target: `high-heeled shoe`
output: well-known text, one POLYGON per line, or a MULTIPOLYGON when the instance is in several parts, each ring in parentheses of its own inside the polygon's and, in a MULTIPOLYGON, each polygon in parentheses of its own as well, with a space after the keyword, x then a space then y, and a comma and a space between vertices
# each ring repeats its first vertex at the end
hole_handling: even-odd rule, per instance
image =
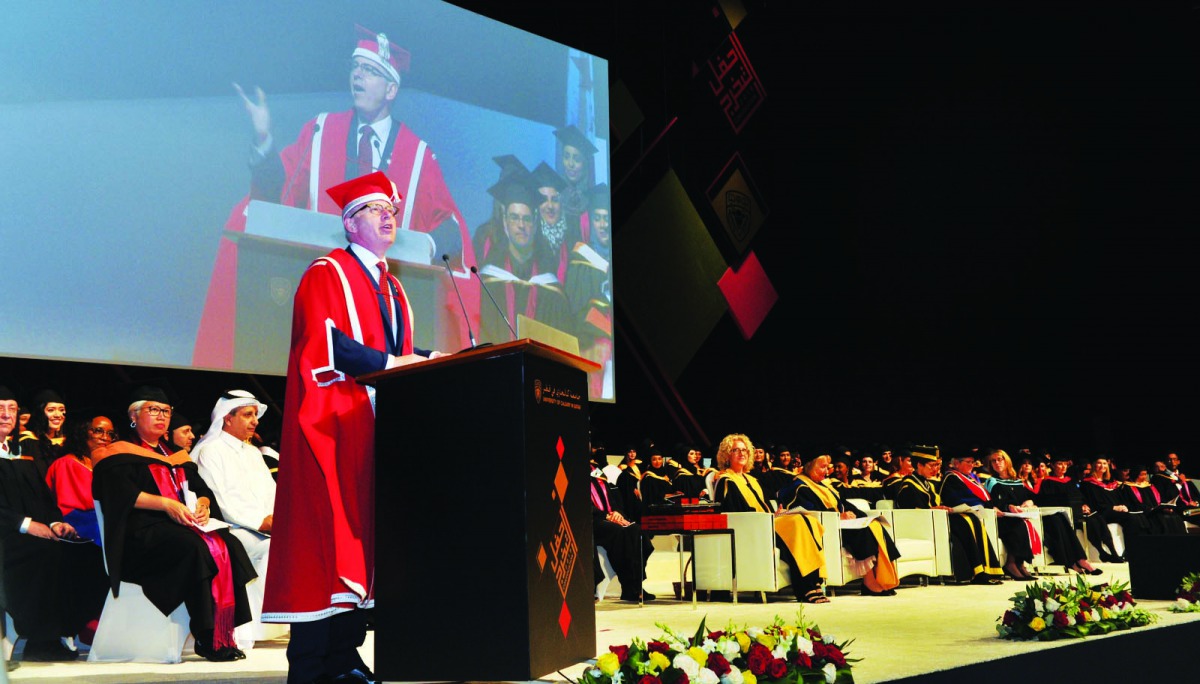
POLYGON ((1013 566, 1010 570, 1010 566, 1006 565, 1002 568, 1005 575, 1012 579, 1020 581, 1032 581, 1036 579, 1034 576, 1022 570, 1022 572, 1017 572, 1019 566, 1013 566))
POLYGON ((882 597, 887 596, 895 596, 896 594, 895 589, 887 589, 879 591, 874 591, 872 590, 864 584, 861 586, 861 595, 866 596, 878 596, 882 597))
POLYGON ((1084 568, 1081 565, 1077 564, 1068 567, 1067 569, 1082 575, 1090 575, 1095 576, 1100 575, 1104 572, 1101 569, 1095 568, 1088 570, 1084 568))
POLYGON ((1100 561, 1104 562, 1119 563, 1127 563, 1126 558, 1122 555, 1118 555, 1105 552, 1100 552, 1099 555, 1100 561))

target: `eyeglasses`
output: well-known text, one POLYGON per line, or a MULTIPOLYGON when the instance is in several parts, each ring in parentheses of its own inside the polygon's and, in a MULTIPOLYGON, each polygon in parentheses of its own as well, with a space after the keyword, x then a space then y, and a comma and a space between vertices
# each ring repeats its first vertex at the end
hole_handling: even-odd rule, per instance
POLYGON ((505 216, 507 220, 514 223, 520 223, 528 225, 532 225, 534 222, 534 217, 531 215, 521 215, 513 213, 509 213, 505 216))
POLYGON ((170 407, 146 406, 142 408, 151 416, 162 416, 171 417, 173 409, 170 407))
POLYGON ((92 435, 99 438, 107 436, 110 440, 115 440, 118 438, 118 434, 114 431, 96 427, 89 427, 88 432, 92 435))
POLYGON ((372 77, 381 78, 389 78, 386 74, 377 67, 365 61, 352 60, 349 65, 351 75, 356 71, 360 70, 365 74, 372 77))
POLYGON ((397 214, 397 210, 394 206, 380 203, 370 203, 357 210, 355 214, 366 212, 380 217, 385 216, 394 218, 397 214))
POLYGON ((746 448, 734 448, 730 450, 730 453, 735 454, 748 454, 749 450, 746 448))

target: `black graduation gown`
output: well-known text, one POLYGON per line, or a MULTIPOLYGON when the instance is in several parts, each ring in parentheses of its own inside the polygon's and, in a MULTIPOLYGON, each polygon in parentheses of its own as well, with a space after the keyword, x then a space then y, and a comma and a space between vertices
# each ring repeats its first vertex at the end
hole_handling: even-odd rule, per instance
POLYGON ((1100 511, 1091 508, 1088 514, 1083 513, 1083 496, 1077 483, 1069 478, 1057 478, 1047 477, 1035 484, 1033 500, 1039 507, 1068 507, 1072 509, 1076 529, 1083 527, 1090 543, 1096 548, 1115 555, 1113 539, 1100 511))
MULTIPOLYGON (((779 491, 780 507, 789 509, 799 506, 811 511, 823 511, 843 513, 850 512, 857 518, 867 517, 867 513, 847 501, 835 490, 828 488, 837 498, 836 507, 832 508, 826 505, 813 488, 802 480, 796 479, 790 485, 779 491)), ((841 529, 842 546, 858 561, 865 560, 878 555, 879 545, 873 533, 867 528, 858 529, 841 529)), ((890 533, 886 528, 882 530, 889 556, 893 561, 901 556, 890 533)))
MULTIPOLYGON (((1043 531, 1042 543, 1055 561, 1069 567, 1075 565, 1087 556, 1066 515, 1062 513, 1042 514, 1041 518, 1043 531)), ((1023 483, 1010 480, 997 480, 992 483, 991 496, 1001 506, 1018 505, 1027 500, 1033 500, 1036 506, 1036 494, 1023 483)))
POLYGON ((20 533, 19 528, 25 516, 44 524, 62 521, 62 516, 36 462, 27 458, 14 459, 0 459, 0 544, 2 560, 3 588, 0 606, 12 616, 17 633, 32 640, 54 639, 70 634, 64 614, 66 604, 60 574, 63 543, 20 533))
POLYGON ((1114 523, 1120 524, 1126 538, 1152 533, 1152 524, 1145 514, 1139 511, 1139 502, 1131 496, 1127 489, 1118 484, 1106 486, 1086 478, 1080 484, 1080 492, 1084 501, 1090 508, 1099 513, 1105 524, 1114 523), (1112 510, 1119 505, 1128 506, 1128 512, 1112 510))
MULTIPOLYGON (((619 490, 602 478, 593 477, 590 482, 592 503, 593 539, 596 546, 604 547, 621 583, 623 595, 631 598, 638 592, 644 579, 646 561, 653 550, 653 546, 642 530, 639 523, 625 526, 607 520, 607 514, 611 511, 617 511, 628 519, 619 490)), ((600 574, 598 560, 593 564, 594 584, 599 582, 600 574)))
MULTIPOLYGON (((104 535, 112 592, 118 596, 120 581, 140 584, 147 598, 166 616, 182 603, 187 603, 193 631, 213 629, 215 609, 211 589, 218 567, 202 538, 193 530, 173 522, 165 512, 134 508, 140 492, 161 495, 149 466, 155 464, 184 469, 190 490, 198 496, 210 498, 212 518, 219 515, 215 497, 191 460, 175 465, 135 453, 113 453, 97 462, 93 474, 93 495, 100 504, 104 518, 104 535)), ((225 542, 232 570, 235 604, 234 625, 251 622, 252 617, 246 593, 246 584, 257 576, 243 546, 226 528, 216 532, 225 542)), ((114 451, 133 446, 127 443, 116 443, 114 451)))
MULTIPOLYGON (((968 581, 981 574, 994 575, 1001 574, 994 546, 990 543, 980 520, 970 513, 957 513, 949 512, 948 518, 954 576, 959 581, 968 581)), ((914 509, 928 509, 943 504, 937 489, 942 481, 929 480, 913 473, 904 477, 896 489, 895 508, 914 509)))

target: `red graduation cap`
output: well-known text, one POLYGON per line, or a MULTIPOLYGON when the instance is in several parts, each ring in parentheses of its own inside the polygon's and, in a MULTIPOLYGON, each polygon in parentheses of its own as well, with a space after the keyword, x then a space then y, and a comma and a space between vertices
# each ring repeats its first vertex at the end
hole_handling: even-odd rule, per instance
POLYGON ((411 54, 388 40, 386 34, 373 32, 360 25, 356 24, 357 44, 352 56, 368 60, 382 68, 398 84, 400 80, 399 74, 409 72, 411 54))
POLYGON ((394 183, 381 171, 376 171, 371 173, 345 182, 327 189, 326 193, 342 208, 342 217, 345 218, 353 214, 366 204, 373 201, 384 201, 396 206, 401 199, 394 183))

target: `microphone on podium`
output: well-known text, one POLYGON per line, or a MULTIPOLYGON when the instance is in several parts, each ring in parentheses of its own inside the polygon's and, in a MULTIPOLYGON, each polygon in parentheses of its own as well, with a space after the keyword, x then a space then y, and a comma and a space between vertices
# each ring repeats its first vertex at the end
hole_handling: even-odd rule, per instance
POLYGON ((482 280, 475 265, 470 266, 471 271, 479 281, 481 287, 488 297, 510 331, 514 341, 518 339, 516 331, 502 309, 498 304, 482 280))
POLYGON ((450 266, 448 254, 443 254, 442 259, 449 278, 452 284, 463 315, 470 343, 470 347, 466 349, 473 349, 489 344, 481 345, 477 344, 470 324, 469 317, 465 309, 465 305, 462 299, 450 266))

